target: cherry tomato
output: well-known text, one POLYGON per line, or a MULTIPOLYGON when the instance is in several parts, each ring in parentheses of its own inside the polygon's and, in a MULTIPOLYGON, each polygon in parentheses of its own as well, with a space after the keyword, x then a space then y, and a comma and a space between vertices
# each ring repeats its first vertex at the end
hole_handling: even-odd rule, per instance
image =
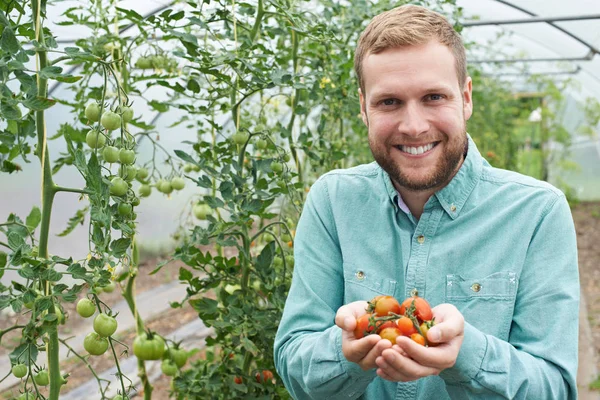
POLYGON ((369 320, 372 314, 367 313, 357 318, 356 328, 355 326, 354 334, 357 339, 363 338, 366 334, 367 335, 374 332, 374 327, 369 325, 369 320))
POLYGON ((293 267, 295 263, 295 260, 293 256, 291 255, 286 255, 285 258, 286 263, 289 268, 289 266, 293 267))
POLYGON ((171 185, 174 190, 182 190, 185 186, 185 181, 183 178, 179 177, 176 177, 171 180, 171 185))
POLYGON ((78 314, 82 317, 86 318, 90 317, 95 313, 96 309, 95 305, 92 301, 87 298, 83 298, 77 303, 76 310, 78 314))
POLYGON ((243 383, 242 377, 239 376, 235 376, 234 379, 234 383, 239 385, 243 383))
POLYGON ((13 375, 17 378, 22 378, 26 376, 28 371, 27 365, 23 364, 17 364, 12 367, 11 371, 13 375))
POLYGON ((159 190, 159 191, 165 194, 169 194, 172 193, 173 189, 173 188, 170 181, 162 181, 160 186, 156 188, 159 190))
POLYGON ((119 153, 119 160, 122 164, 129 165, 133 164, 135 161, 135 153, 133 150, 129 150, 124 148, 122 148, 119 153))
POLYGON ((139 189, 139 193, 141 197, 148 197, 151 193, 151 186, 147 184, 142 184, 139 189))
POLYGON ((183 367, 186 363, 188 358, 188 354, 186 350, 185 349, 177 348, 170 348, 169 351, 171 357, 177 366, 179 368, 183 367))
POLYGON ((421 334, 417 333, 415 333, 410 336, 410 337, 413 341, 423 346, 425 346, 425 342, 426 343, 424 338, 421 334))
POLYGON ((263 139, 259 139, 256 144, 257 149, 263 150, 267 148, 268 144, 267 140, 263 139))
POLYGON ((174 376, 177 374, 178 370, 177 365, 169 359, 166 359, 162 361, 161 366, 161 370, 165 376, 174 376))
POLYGON ((150 335, 149 337, 148 333, 144 333, 135 338, 133 344, 133 350, 134 354, 138 359, 143 360, 157 360, 161 359, 164 353, 165 345, 164 340, 159 336, 155 334, 150 335))
POLYGON ((84 348, 89 354, 97 356, 104 354, 108 348, 109 344, 108 339, 99 335, 99 334, 95 332, 91 332, 86 335, 84 342, 84 348))
POLYGON ((104 135, 97 131, 93 129, 92 129, 90 130, 89 130, 86 136, 86 142, 90 148, 95 149, 100 148, 104 146, 106 142, 106 138, 104 135))
POLYGON ((418 332, 413 323, 411 319, 405 316, 403 316, 396 320, 396 324, 404 336, 409 336, 413 334, 418 332))
POLYGON ((205 220, 209 214, 210 215, 212 213, 212 209, 209 205, 205 204, 195 204, 193 208, 193 212, 196 218, 200 219, 201 220, 205 220))
POLYGON ((242 145, 246 143, 249 137, 249 134, 246 132, 241 132, 241 131, 232 135, 232 140, 235 144, 242 145))
POLYGON ((267 383, 272 381, 274 376, 271 370, 263 370, 262 373, 258 372, 255 374, 255 378, 258 383, 267 383))
POLYGON ((38 386, 47 386, 49 383, 49 375, 47 370, 43 369, 38 372, 33 378, 35 382, 38 386))
POLYGON ((151 59, 148 57, 141 57, 137 60, 136 61, 135 65, 137 68, 144 69, 151 69, 153 68, 151 59))
POLYGON ((390 327, 382 330, 379 334, 382 339, 386 339, 390 341, 392 344, 396 344, 396 339, 397 337, 402 335, 402 334, 399 328, 395 327, 390 327))
POLYGON ((109 283, 102 288, 104 292, 108 293, 112 293, 116 287, 114 282, 112 281, 109 282, 109 283))
POLYGON ((394 321, 387 321, 382 324, 378 326, 377 331, 378 334, 384 329, 388 328, 397 327, 397 326, 394 321))
POLYGON ((117 114, 111 111, 106 111, 106 112, 102 114, 101 120, 101 124, 105 129, 110 130, 114 130, 120 128, 121 124, 121 117, 117 114))
POLYGON ((115 163, 119 161, 119 149, 115 147, 111 146, 106 146, 103 150, 102 155, 104 160, 109 163, 115 163))
POLYGON ((141 181, 145 180, 148 177, 149 173, 147 169, 143 167, 142 167, 137 170, 136 180, 141 181))
POLYGON ((92 102, 87 105, 85 111, 85 115, 87 119, 91 121, 96 122, 100 119, 101 108, 99 104, 96 102, 92 102))
POLYGON ((276 174, 278 174, 282 172, 283 171, 283 167, 282 163, 275 161, 273 161, 270 165, 272 171, 276 174))
POLYGON ((108 337, 115 333, 117 329, 118 324, 115 318, 108 315, 104 313, 99 313, 95 318, 93 324, 94 331, 100 335, 104 337, 108 337))
POLYGON ((130 122, 133 118, 134 113, 132 108, 128 106, 124 106, 122 109, 122 111, 121 118, 122 118, 124 122, 130 122))
POLYGON ((375 312, 377 316, 387 316, 391 313, 400 314, 401 310, 400 304, 398 302, 394 297, 390 296, 385 296, 378 299, 375 305, 375 312))
POLYGON ((118 211, 119 215, 126 216, 130 215, 133 209, 132 205, 127 203, 120 203, 118 206, 118 211))
POLYGON ((137 174, 137 169, 135 166, 131 165, 127 165, 120 169, 119 173, 122 178, 123 178, 127 181, 133 181, 137 174))
POLYGON ((416 296, 414 297, 410 297, 404 300, 401 306, 400 314, 406 315, 406 311, 410 308, 414 301, 415 310, 414 314, 420 322, 427 320, 432 320, 433 316, 431 308, 429 304, 425 299, 421 297, 416 296))
POLYGON ((119 177, 116 177, 111 180, 110 191, 111 194, 117 196, 122 196, 126 194, 128 189, 128 185, 126 181, 119 177))

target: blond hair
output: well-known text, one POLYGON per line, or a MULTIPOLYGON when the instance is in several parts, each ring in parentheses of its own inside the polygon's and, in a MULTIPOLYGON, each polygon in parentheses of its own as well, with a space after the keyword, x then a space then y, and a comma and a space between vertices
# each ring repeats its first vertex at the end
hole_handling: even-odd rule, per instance
POLYGON ((464 45, 460 36, 444 16, 421 6, 409 5, 404 5, 381 13, 372 19, 359 38, 354 59, 354 66, 361 92, 365 95, 365 89, 362 77, 362 64, 365 57, 369 54, 377 54, 389 48, 424 44, 433 39, 448 47, 455 57, 455 66, 460 87, 463 87, 467 79, 466 58, 464 45))

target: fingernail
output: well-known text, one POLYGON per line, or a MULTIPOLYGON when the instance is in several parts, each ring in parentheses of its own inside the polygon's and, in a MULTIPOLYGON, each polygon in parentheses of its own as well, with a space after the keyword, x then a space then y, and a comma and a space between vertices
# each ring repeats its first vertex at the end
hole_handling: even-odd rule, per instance
POLYGON ((429 339, 435 342, 438 342, 441 338, 441 334, 439 330, 440 329, 436 329, 432 328, 433 329, 430 329, 427 336, 429 337, 429 339))

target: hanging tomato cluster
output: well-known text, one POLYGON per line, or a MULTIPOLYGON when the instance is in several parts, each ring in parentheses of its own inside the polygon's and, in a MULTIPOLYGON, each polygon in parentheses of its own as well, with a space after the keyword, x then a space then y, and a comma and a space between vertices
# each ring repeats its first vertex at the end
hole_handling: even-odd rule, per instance
POLYGON ((374 334, 378 334, 382 339, 386 339, 395 345, 397 336, 404 336, 409 337, 418 344, 425 346, 432 346, 435 344, 427 342, 427 332, 435 323, 430 305, 425 299, 417 296, 410 297, 400 303, 392 296, 379 295, 369 301, 366 309, 367 313, 358 318, 356 327, 354 331, 355 337, 359 339, 367 335, 374 334))

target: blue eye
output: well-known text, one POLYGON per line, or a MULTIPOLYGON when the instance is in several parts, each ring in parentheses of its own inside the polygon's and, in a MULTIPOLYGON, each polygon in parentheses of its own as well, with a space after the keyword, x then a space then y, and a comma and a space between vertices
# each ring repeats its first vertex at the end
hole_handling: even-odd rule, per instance
POLYGON ((385 99, 384 101, 383 99, 383 104, 386 105, 392 105, 396 102, 395 101, 394 99, 385 99))
POLYGON ((444 97, 442 95, 438 94, 433 94, 429 95, 430 99, 433 100, 440 100, 444 97))

